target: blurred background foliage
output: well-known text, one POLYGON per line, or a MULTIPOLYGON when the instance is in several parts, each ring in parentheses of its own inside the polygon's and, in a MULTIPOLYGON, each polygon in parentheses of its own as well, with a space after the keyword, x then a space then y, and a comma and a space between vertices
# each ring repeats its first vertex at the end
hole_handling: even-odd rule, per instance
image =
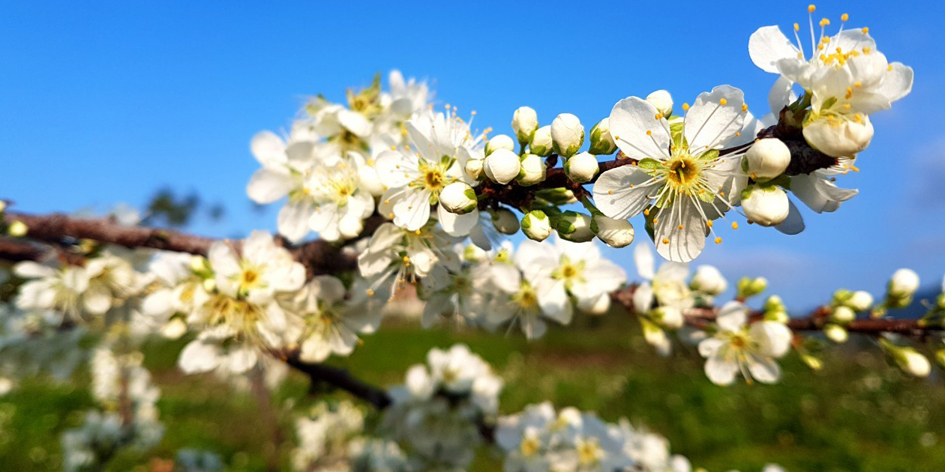
MULTIPOLYGON (((828 351, 823 371, 811 371, 792 354, 783 361, 785 373, 780 384, 772 386, 739 384, 729 388, 714 386, 703 376, 703 363, 692 346, 677 345, 675 354, 662 359, 643 343, 636 320, 617 312, 598 318, 578 318, 574 327, 552 329, 544 339, 528 343, 515 332, 508 335, 450 328, 422 330, 414 320, 389 319, 379 333, 369 336, 350 358, 331 360, 371 382, 387 386, 401 383, 407 367, 424 361, 428 349, 464 342, 493 365, 507 383, 501 395, 502 412, 518 412, 524 405, 550 399, 557 407, 570 406, 596 411, 608 421, 624 417, 669 438, 673 452, 687 455, 695 465, 714 471, 759 471, 766 462, 777 462, 790 471, 945 471, 945 386, 939 373, 922 380, 908 378, 887 364, 880 351, 867 341, 828 351)), ((157 471, 180 447, 201 448, 218 452, 233 471, 261 471, 275 443, 271 429, 260 415, 254 396, 209 376, 184 376, 174 365, 185 340, 169 341, 155 339, 145 346, 146 364, 163 393, 158 407, 168 432, 159 446, 145 455, 128 450, 110 464, 108 471, 157 471)), ((0 469, 7 471, 57 470, 61 464, 59 433, 79 423, 85 410, 94 406, 88 391, 89 374, 80 370, 69 384, 58 384, 37 377, 0 400, 0 469)), ((274 396, 284 433, 277 450, 285 471, 294 439, 293 420, 319 399, 348 397, 342 392, 322 392, 310 396, 307 378, 293 372, 274 396)), ((483 448, 472 471, 499 470, 499 459, 483 448)))

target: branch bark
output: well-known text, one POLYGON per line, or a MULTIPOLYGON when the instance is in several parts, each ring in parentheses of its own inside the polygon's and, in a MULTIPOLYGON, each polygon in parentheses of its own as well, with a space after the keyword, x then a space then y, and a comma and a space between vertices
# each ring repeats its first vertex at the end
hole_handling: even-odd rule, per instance
MULTIPOLYGON (((132 248, 148 248, 201 255, 206 256, 215 239, 183 233, 165 229, 122 225, 108 218, 78 218, 56 213, 45 215, 34 215, 7 211, 4 215, 4 222, 8 224, 19 221, 28 227, 26 238, 56 245, 73 240, 87 239, 132 248)), ((310 275, 342 272, 356 269, 357 263, 353 256, 345 254, 336 246, 323 240, 315 240, 298 246, 291 246, 284 242, 295 258, 306 267, 310 275)), ((11 260, 35 260, 41 258, 41 252, 30 252, 23 243, 0 239, 0 258, 11 260)), ((369 219, 365 224, 366 231, 372 231, 377 225, 376 219, 369 219)), ((233 242, 234 246, 239 250, 239 242, 233 242)))

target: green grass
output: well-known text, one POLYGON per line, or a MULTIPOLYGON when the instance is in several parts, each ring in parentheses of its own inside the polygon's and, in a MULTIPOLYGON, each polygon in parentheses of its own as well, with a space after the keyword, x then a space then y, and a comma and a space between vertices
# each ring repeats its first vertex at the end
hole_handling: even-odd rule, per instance
MULTIPOLYGON (((674 452, 686 454, 695 464, 714 472, 735 469, 752 472, 769 462, 779 463, 791 471, 945 471, 945 387, 940 379, 914 380, 887 366, 878 349, 831 349, 822 372, 811 372, 792 355, 782 361, 785 372, 780 384, 773 386, 739 384, 728 388, 713 386, 702 374, 702 362, 691 348, 683 348, 668 358, 657 357, 642 341, 634 321, 614 316, 603 320, 577 320, 582 325, 551 330, 544 339, 527 344, 516 331, 510 335, 442 329, 424 331, 409 323, 392 323, 365 341, 350 358, 332 361, 379 385, 399 384, 408 365, 423 362, 430 347, 446 347, 462 341, 490 362, 507 382, 501 397, 502 412, 516 412, 527 404, 547 400, 597 412, 610 421, 624 416, 669 438, 674 452)), ((146 454, 127 451, 110 463, 110 471, 149 470, 149 461, 169 460, 180 447, 206 448, 221 454, 234 471, 263 471, 267 449, 272 447, 272 432, 259 416, 256 403, 248 393, 236 391, 208 376, 182 376, 173 365, 182 343, 151 343, 146 345, 146 361, 163 393, 159 405, 167 433, 160 445, 146 454)), ((20 389, 0 399, 0 471, 57 471, 60 462, 59 433, 80 422, 84 411, 94 403, 84 386, 89 376, 80 371, 72 385, 58 385, 38 378, 25 382, 20 389)), ((312 402, 305 378, 294 374, 277 394, 282 424, 290 427, 294 414, 312 402)), ((495 470, 497 459, 484 451, 472 470, 495 470)), ((286 469, 293 433, 285 427, 288 437, 279 451, 286 469)))

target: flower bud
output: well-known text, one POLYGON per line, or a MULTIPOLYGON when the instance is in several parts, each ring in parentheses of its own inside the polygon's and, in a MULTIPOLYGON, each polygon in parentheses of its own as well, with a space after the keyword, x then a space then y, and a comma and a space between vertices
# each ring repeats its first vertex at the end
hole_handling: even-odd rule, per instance
POLYGON ((605 314, 609 311, 611 304, 611 298, 609 293, 604 293, 597 297, 592 299, 583 299, 576 304, 580 310, 587 314, 594 315, 601 315, 605 314))
POLYGON ((622 219, 613 219, 601 214, 597 214, 592 217, 591 225, 591 229, 598 238, 610 247, 619 248, 625 247, 629 245, 633 242, 635 234, 634 228, 628 220, 622 219))
POLYGON ((466 163, 464 169, 467 176, 474 180, 480 180, 482 176, 484 165, 484 159, 469 159, 466 163))
POLYGON ((716 267, 708 265, 700 265, 696 270, 689 284, 691 289, 700 292, 713 296, 717 296, 727 289, 727 281, 716 267))
POLYGON ((856 312, 862 312, 868 310, 873 304, 874 300, 871 294, 865 291, 857 291, 852 293, 850 297, 844 303, 856 312))
POLYGON ((160 329, 160 334, 167 339, 178 339, 187 332, 187 325, 182 318, 175 317, 165 324, 160 329))
POLYGON ((511 235, 517 233, 519 229, 519 224, 518 219, 512 211, 505 208, 501 208, 492 212, 492 219, 494 227, 501 233, 511 235))
POLYGON ((24 237, 28 233, 29 229, 27 225, 21 221, 17 220, 9 224, 7 231, 8 235, 12 237, 24 237))
POLYGON ((578 202, 572 190, 563 188, 554 188, 552 189, 544 189, 540 190, 536 193, 536 197, 540 198, 554 205, 563 205, 578 202))
POLYGON ((842 305, 840 306, 834 307, 830 315, 830 319, 838 323, 845 324, 850 322, 854 320, 856 316, 854 310, 847 306, 842 305))
POLYGON ((551 131, 551 126, 542 126, 534 134, 529 145, 529 151, 532 153, 542 157, 547 157, 553 152, 553 141, 551 131))
POLYGON ((766 181, 774 178, 784 173, 791 161, 791 153, 787 146, 780 140, 776 138, 767 138, 755 142, 748 150, 745 155, 745 159, 747 171, 753 180, 760 182, 766 181))
POLYGON ((646 101, 655 107, 666 119, 672 115, 673 107, 673 101, 669 92, 665 90, 658 90, 651 93, 646 97, 646 101))
POLYGON ((563 168, 565 173, 572 182, 579 183, 586 183, 591 181, 597 174, 599 170, 599 164, 595 156, 587 152, 583 152, 573 156, 565 161, 563 168))
POLYGON ((874 130, 868 116, 856 114, 852 119, 844 115, 828 114, 814 119, 804 125, 803 135, 808 143, 814 148, 832 157, 838 157, 851 156, 867 148, 873 136, 874 130))
POLYGON ((918 275, 911 269, 904 268, 896 271, 889 282, 887 290, 889 295, 894 298, 902 299, 909 298, 918 290, 920 282, 918 275))
POLYGON ((520 143, 529 143, 539 126, 537 114, 535 110, 527 106, 523 106, 514 111, 511 125, 520 143))
POLYGON ((446 186, 441 192, 439 198, 439 202, 447 211, 457 214, 465 214, 470 212, 477 208, 478 202, 475 190, 467 184, 458 180, 446 186))
POLYGON ((770 295, 767 299, 764 305, 764 312, 787 312, 786 307, 782 300, 780 296, 776 295, 770 295))
POLYGON ((664 327, 670 329, 677 329, 683 326, 684 322, 684 318, 682 312, 679 308, 667 306, 660 306, 653 310, 652 312, 655 319, 664 327))
POLYGON ((809 354, 801 354, 800 357, 803 362, 810 368, 813 370, 820 370, 823 366, 823 362, 818 358, 809 354))
POLYGON ((594 234, 590 227, 591 225, 591 217, 585 214, 572 211, 567 211, 562 214, 555 229, 562 238, 574 242, 587 242, 594 238, 594 234))
POLYGON ((752 185, 742 192, 742 198, 741 205, 746 217, 752 222, 765 226, 774 226, 784 221, 789 214, 790 204, 786 192, 778 186, 764 186, 752 185))
POLYGON ((743 277, 737 282, 737 293, 736 298, 741 299, 746 299, 761 293, 767 288, 767 279, 763 277, 759 277, 754 279, 743 277))
POLYGON ((0 200, 0 213, 4 212, 6 208, 6 202, 2 200, 0 200))
POLYGON ((611 134, 609 126, 609 118, 605 118, 593 126, 590 132, 590 153, 596 155, 605 155, 614 153, 617 149, 616 144, 611 134))
POLYGON ((488 141, 485 147, 485 155, 487 156, 498 150, 503 149, 511 151, 514 151, 514 142, 510 136, 502 134, 495 136, 488 141))
POLYGON ((941 349, 936 352, 935 357, 937 363, 944 368, 945 368, 945 349, 941 349))
POLYGON ((520 171, 521 165, 519 158, 515 153, 507 149, 499 149, 490 154, 486 157, 483 170, 488 178, 493 181, 503 185, 508 183, 517 177, 520 171))
POLYGON ((839 344, 844 343, 848 340, 849 336, 847 330, 843 327, 839 325, 830 323, 832 324, 826 324, 823 328, 823 332, 827 338, 834 342, 839 344))
POLYGON ((516 180, 521 186, 530 186, 544 181, 546 176, 546 166, 541 157, 530 153, 528 153, 520 158, 521 165, 519 173, 516 180))
POLYGON ((550 218, 541 210, 532 210, 524 215, 521 223, 521 227, 525 235, 529 238, 536 241, 542 241, 551 235, 552 230, 550 218))
POLYGON ((900 354, 896 358, 901 368, 907 373, 916 377, 927 377, 931 371, 931 366, 929 361, 926 357, 910 347, 900 348, 900 354))
POLYGON ((579 120, 574 114, 564 113, 557 116, 554 120, 551 126, 551 134, 553 141, 553 145, 555 152, 564 157, 570 157, 578 152, 584 141, 584 129, 579 120))

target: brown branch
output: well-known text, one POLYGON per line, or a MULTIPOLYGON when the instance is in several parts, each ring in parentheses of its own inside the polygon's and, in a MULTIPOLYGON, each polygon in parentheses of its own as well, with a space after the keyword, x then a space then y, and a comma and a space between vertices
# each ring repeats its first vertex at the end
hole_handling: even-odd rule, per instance
MULTIPOLYGON (((56 213, 47 215, 33 215, 6 211, 3 222, 9 224, 18 220, 28 227, 26 238, 56 245, 71 240, 85 239, 132 248, 148 248, 201 255, 207 255, 210 246, 218 240, 164 229, 121 225, 108 218, 78 218, 56 213)), ((342 252, 332 244, 322 240, 315 240, 301 245, 287 247, 295 258, 306 267, 310 275, 339 272, 353 270, 357 267, 355 258, 342 252)), ((35 260, 41 257, 41 252, 28 252, 23 243, 7 242, 3 239, 0 243, 0 258, 10 260, 35 260)), ((378 224, 377 218, 369 218, 365 223, 365 234, 374 230, 378 224)), ((239 248, 239 242, 234 242, 234 247, 239 248)))
MULTIPOLYGON (((941 331, 945 330, 941 325, 924 324, 920 319, 886 319, 857 319, 843 326, 848 332, 872 335, 884 333, 892 333, 910 336, 922 336, 930 332, 941 331)), ((806 316, 790 318, 786 324, 794 332, 814 331, 821 331, 827 320, 830 313, 829 308, 824 305, 815 309, 806 316)), ((697 307, 687 310, 684 314, 687 325, 702 329, 715 320, 719 311, 718 307, 697 307)), ((632 299, 636 286, 632 285, 611 293, 612 300, 632 313, 635 313, 632 299)), ((758 321, 764 317, 764 313, 753 309, 749 314, 750 321, 758 321)))
POLYGON ((36 261, 41 259, 45 251, 41 248, 33 244, 12 239, 0 238, 0 260, 13 262, 30 261, 36 261))
POLYGON ((384 409, 391 405, 392 400, 386 390, 363 381, 353 376, 345 369, 324 364, 307 362, 300 360, 296 352, 291 353, 269 352, 274 356, 281 360, 291 367, 309 376, 313 385, 324 384, 343 390, 358 398, 363 400, 380 410, 384 409))

